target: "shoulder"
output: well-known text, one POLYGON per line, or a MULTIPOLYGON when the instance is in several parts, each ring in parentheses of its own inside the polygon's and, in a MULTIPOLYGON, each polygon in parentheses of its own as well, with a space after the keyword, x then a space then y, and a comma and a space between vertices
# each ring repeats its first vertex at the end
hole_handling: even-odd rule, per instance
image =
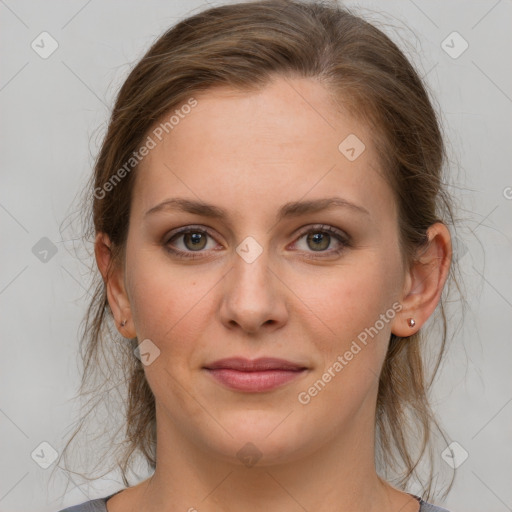
POLYGON ((95 499, 60 510, 59 512, 107 512, 106 502, 109 498, 113 496, 118 493, 114 493, 102 498, 95 499))
POLYGON ((418 512, 449 512, 447 509, 439 507, 429 503, 422 500, 420 502, 420 511, 418 512))
POLYGON ((447 509, 439 507, 425 501, 419 496, 415 494, 411 493, 407 493, 414 498, 419 502, 420 506, 420 508, 418 512, 451 512, 447 510, 447 509))
MULTIPOLYGON (((92 500, 76 505, 67 508, 59 511, 60 512, 107 512, 106 501, 116 493, 110 495, 105 497, 92 500)), ((449 512, 447 509, 439 507, 424 501, 420 498, 416 498, 420 501, 420 512, 449 512)))

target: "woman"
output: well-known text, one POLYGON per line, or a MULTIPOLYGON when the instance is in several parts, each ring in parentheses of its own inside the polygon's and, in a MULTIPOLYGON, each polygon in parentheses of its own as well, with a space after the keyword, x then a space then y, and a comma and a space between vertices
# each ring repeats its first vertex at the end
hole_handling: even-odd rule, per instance
POLYGON ((335 4, 271 0, 216 7, 187 18, 160 37, 129 75, 118 96, 90 186, 96 262, 102 277, 87 316, 85 384, 101 350, 115 350, 103 330, 111 317, 124 339, 126 359, 117 356, 128 381, 126 457, 122 466, 127 489, 66 511, 216 511, 220 510, 432 512, 445 510, 428 503, 432 472, 423 483, 424 497, 406 491, 428 449, 435 420, 428 404, 421 329, 439 305, 451 268, 450 200, 442 186, 444 146, 436 115, 420 78, 396 45, 378 29, 335 4), (150 478, 129 487, 124 472, 134 451, 142 454, 153 472, 150 478))

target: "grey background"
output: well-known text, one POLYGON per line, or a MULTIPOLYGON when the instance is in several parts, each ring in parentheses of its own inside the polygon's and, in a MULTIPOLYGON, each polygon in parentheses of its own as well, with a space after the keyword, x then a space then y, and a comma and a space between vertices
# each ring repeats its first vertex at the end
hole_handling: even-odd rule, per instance
MULTIPOLYGON (((0 189, 1 250, 0 301, 2 316, 0 391, 0 511, 45 510, 52 511, 110 493, 122 487, 116 475, 90 486, 69 486, 63 497, 61 487, 48 488, 47 476, 52 468, 42 469, 30 456, 45 441, 59 451, 77 411, 72 399, 79 381, 76 362, 77 330, 85 310, 87 278, 86 267, 73 256, 73 242, 61 234, 61 226, 74 209, 73 199, 89 174, 116 93, 132 64, 140 58, 153 40, 177 20, 206 5, 199 1, 28 1, 0 0, 2 69, 0 80, 2 185, 0 189), (43 60, 30 45, 45 30, 59 43, 56 52, 43 60), (44 263, 41 248, 54 247, 44 263)), ((470 307, 462 329, 452 342, 434 389, 434 406, 450 436, 468 452, 468 458, 458 467, 455 487, 443 505, 453 512, 512 511, 512 428, 512 381, 510 377, 512 312, 512 194, 511 151, 512 75, 510 60, 512 45, 512 1, 394 1, 348 3, 361 6, 361 13, 396 27, 388 32, 411 56, 438 100, 449 145, 455 188, 463 221, 458 252, 470 307), (457 59, 447 54, 441 43, 456 30, 470 46, 457 59)), ((451 53, 461 50, 462 40, 450 38, 451 53)))

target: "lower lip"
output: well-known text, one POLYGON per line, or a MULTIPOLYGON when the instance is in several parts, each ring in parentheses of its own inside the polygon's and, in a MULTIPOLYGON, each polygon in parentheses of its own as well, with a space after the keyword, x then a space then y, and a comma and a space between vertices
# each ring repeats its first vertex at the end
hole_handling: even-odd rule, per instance
POLYGON ((216 380, 230 388, 240 391, 255 392, 261 392, 271 390, 281 386, 304 374, 305 370, 299 370, 295 371, 287 370, 276 370, 254 371, 250 372, 246 371, 239 371, 231 369, 206 369, 216 380))

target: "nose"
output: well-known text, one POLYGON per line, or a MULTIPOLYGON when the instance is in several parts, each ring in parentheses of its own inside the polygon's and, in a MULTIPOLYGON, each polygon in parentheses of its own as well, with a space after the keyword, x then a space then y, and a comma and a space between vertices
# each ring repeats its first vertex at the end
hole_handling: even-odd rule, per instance
POLYGON ((268 251, 264 250, 253 262, 246 261, 236 253, 233 266, 224 279, 224 287, 220 309, 221 322, 229 329, 239 328, 247 333, 255 334, 263 328, 267 332, 281 328, 287 321, 288 313, 284 288, 280 280, 274 275, 274 271, 269 268, 268 251))

